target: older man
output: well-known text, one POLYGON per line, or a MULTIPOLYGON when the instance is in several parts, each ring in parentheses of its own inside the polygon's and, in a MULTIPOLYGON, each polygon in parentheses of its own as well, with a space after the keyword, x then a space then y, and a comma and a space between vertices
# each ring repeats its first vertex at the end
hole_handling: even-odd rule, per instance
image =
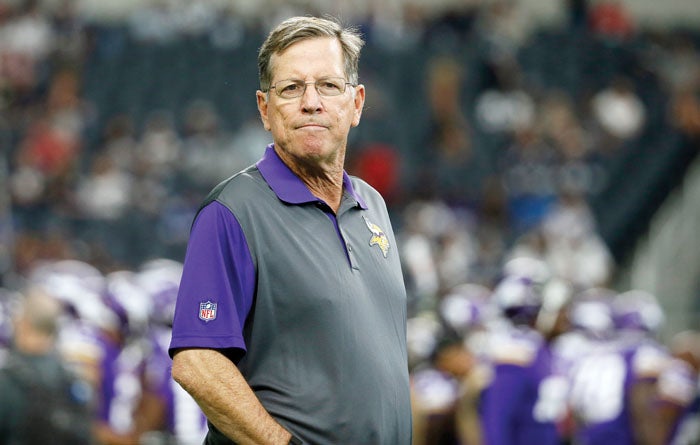
POLYGON ((410 444, 411 420, 406 348, 406 296, 395 238, 383 199, 371 186, 343 171, 349 130, 360 123, 366 89, 358 83, 358 61, 363 42, 357 31, 326 19, 298 17, 286 20, 269 34, 258 55, 260 82, 256 100, 264 128, 271 132, 273 140, 258 163, 218 185, 204 202, 192 227, 175 315, 170 352, 173 357, 173 376, 198 402, 209 419, 210 429, 206 443, 275 444, 298 443, 321 444, 410 444))

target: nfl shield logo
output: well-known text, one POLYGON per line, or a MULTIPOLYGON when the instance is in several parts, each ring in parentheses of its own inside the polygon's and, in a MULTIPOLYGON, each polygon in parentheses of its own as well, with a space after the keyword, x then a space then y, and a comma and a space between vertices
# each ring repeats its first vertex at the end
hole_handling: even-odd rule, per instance
POLYGON ((211 321, 215 319, 217 315, 217 304, 210 301, 205 302, 200 302, 199 311, 199 318, 204 321, 207 322, 211 321))

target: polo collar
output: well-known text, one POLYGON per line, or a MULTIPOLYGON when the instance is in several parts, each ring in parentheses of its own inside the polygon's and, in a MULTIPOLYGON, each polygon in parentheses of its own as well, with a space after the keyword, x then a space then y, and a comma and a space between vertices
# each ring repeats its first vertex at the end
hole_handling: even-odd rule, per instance
MULTIPOLYGON (((270 143, 266 148, 264 155, 256 164, 256 166, 265 180, 280 200, 290 204, 301 204, 322 201, 313 195, 303 182, 279 157, 274 148, 274 144, 270 143)), ((349 176, 346 171, 343 171, 343 186, 344 190, 350 197, 354 199, 359 207, 366 210, 367 206, 363 198, 356 193, 349 176)))

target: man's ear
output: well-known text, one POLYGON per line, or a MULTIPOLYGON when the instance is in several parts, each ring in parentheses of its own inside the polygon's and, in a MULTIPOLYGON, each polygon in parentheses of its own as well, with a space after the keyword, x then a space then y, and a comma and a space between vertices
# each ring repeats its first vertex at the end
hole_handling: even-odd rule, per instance
POLYGON ((270 127, 268 117, 268 105, 267 101, 268 95, 260 90, 256 91, 257 104, 258 110, 265 130, 270 131, 270 127))
POLYGON ((358 126, 360 122, 362 112, 364 107, 365 97, 365 86, 361 84, 354 88, 356 90, 354 98, 354 117, 352 123, 352 127, 358 126))

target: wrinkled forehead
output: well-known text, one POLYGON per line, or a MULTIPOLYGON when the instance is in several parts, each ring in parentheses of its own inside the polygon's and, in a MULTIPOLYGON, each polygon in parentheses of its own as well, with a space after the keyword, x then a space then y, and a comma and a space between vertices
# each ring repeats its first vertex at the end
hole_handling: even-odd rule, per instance
POLYGON ((304 78, 308 76, 335 76, 344 77, 344 56, 339 40, 333 37, 314 37, 297 41, 272 55, 270 59, 270 72, 273 79, 280 78, 304 78))

